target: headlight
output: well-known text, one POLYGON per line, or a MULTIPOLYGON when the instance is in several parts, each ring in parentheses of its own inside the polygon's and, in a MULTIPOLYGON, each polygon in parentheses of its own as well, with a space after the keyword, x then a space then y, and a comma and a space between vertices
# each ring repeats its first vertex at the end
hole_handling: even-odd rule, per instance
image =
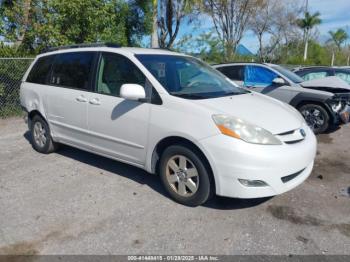
POLYGON ((260 127, 247 123, 240 119, 223 115, 213 115, 213 119, 215 123, 221 132, 225 135, 240 139, 246 142, 255 144, 272 145, 280 145, 282 144, 280 140, 276 138, 273 134, 266 130, 260 127))
POLYGON ((343 108, 343 103, 340 101, 332 101, 330 104, 332 109, 334 112, 338 112, 342 110, 341 109, 343 108))

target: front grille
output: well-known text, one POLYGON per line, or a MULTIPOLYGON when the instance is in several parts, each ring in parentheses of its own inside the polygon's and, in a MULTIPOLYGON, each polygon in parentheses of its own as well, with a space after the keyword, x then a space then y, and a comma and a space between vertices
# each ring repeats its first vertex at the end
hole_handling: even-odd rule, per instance
POLYGON ((293 130, 282 133, 276 135, 280 140, 286 144, 295 144, 303 141, 305 138, 306 133, 305 132, 303 129, 295 129, 297 130, 293 130))
POLYGON ((286 144, 293 144, 298 143, 304 140, 302 139, 298 139, 300 140, 289 141, 285 141, 286 144))
POLYGON ((288 131, 283 133, 278 134, 279 136, 283 136, 292 134, 296 131, 294 130, 290 130, 292 131, 288 131))
POLYGON ((302 169, 302 170, 295 173, 281 178, 282 182, 285 183, 286 183, 292 180, 302 173, 305 169, 302 169))

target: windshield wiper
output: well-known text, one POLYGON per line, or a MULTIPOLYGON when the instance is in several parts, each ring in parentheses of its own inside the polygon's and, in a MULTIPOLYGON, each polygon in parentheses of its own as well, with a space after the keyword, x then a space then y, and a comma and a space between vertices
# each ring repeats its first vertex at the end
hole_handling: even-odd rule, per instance
POLYGON ((172 95, 184 98, 201 99, 207 98, 205 96, 197 95, 199 94, 183 93, 171 93, 172 95))
POLYGON ((224 96, 232 96, 246 94, 251 92, 247 90, 245 90, 241 92, 230 92, 223 95, 224 96))

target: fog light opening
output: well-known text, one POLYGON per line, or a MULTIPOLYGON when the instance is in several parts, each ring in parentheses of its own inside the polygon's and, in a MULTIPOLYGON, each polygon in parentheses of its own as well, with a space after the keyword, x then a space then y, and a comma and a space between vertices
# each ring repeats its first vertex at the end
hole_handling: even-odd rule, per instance
POLYGON ((244 186, 249 187, 265 187, 269 185, 265 182, 260 180, 252 180, 242 179, 238 179, 240 183, 244 186))

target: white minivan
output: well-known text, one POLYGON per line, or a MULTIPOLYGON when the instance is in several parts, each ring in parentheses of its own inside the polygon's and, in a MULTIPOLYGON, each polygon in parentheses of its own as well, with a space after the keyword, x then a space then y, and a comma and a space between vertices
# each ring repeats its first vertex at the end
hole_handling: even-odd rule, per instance
POLYGON ((258 198, 281 194, 301 184, 311 173, 316 153, 316 138, 300 114, 291 106, 260 94, 239 88, 223 75, 206 64, 190 56, 159 49, 126 48, 105 44, 91 44, 58 48, 39 55, 24 76, 20 92, 21 103, 28 116, 28 122, 34 149, 42 153, 51 153, 62 143, 142 168, 148 172, 158 174, 169 195, 178 202, 190 206, 201 205, 213 194, 236 198, 258 198))

